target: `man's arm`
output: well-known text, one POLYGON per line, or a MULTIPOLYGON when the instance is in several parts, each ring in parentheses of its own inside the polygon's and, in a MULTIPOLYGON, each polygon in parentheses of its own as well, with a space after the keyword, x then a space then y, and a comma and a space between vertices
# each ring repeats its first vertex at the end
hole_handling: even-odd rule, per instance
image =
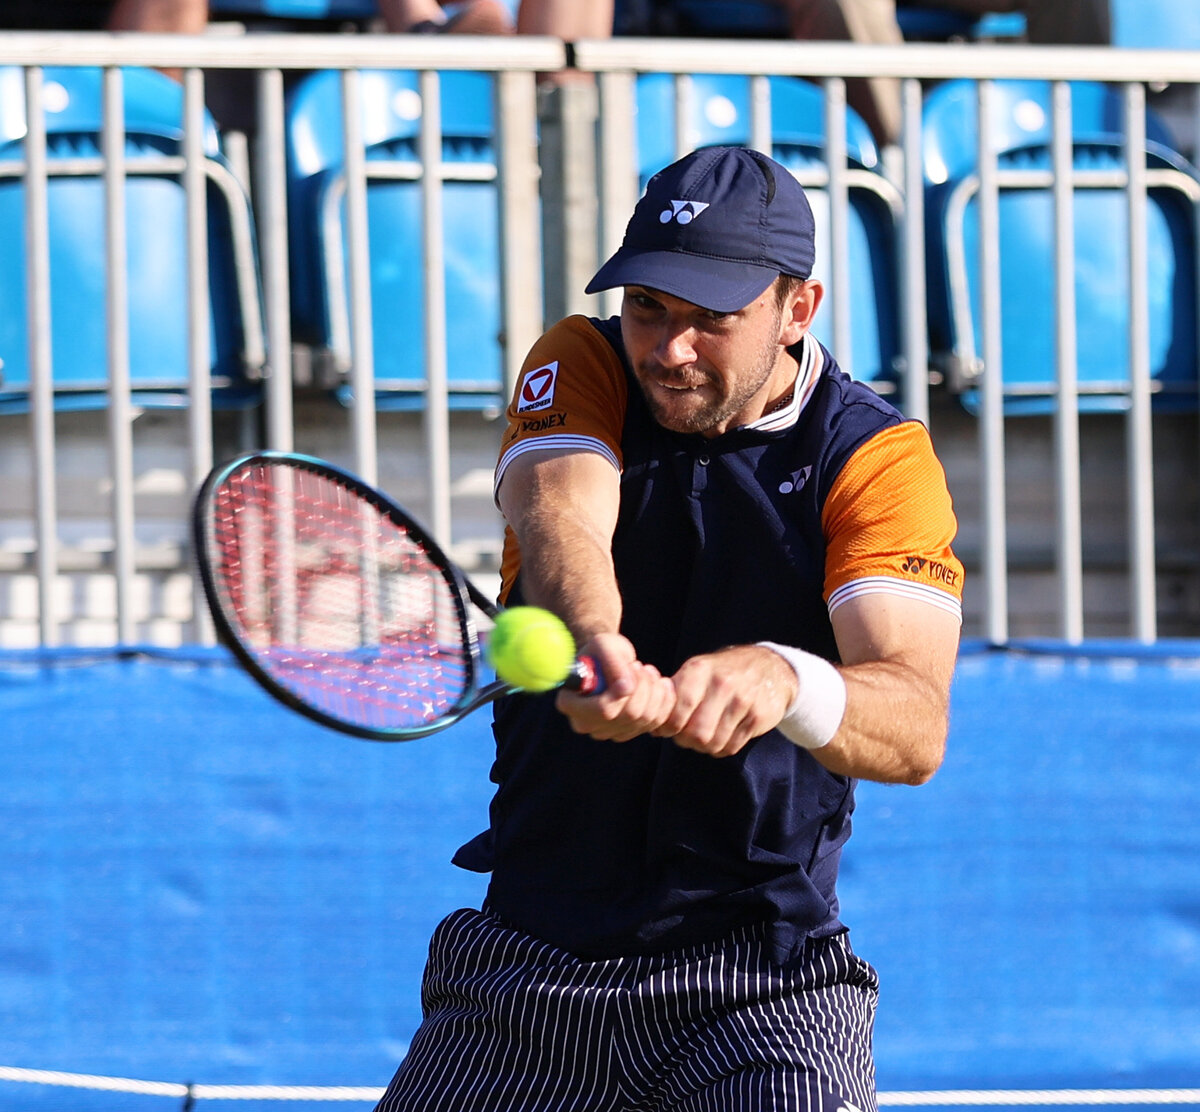
POLYGON ((605 456, 589 451, 549 449, 520 455, 507 467, 497 495, 500 507, 516 537, 521 555, 521 586, 524 601, 550 609, 564 619, 583 651, 595 659, 605 679, 607 690, 600 696, 580 696, 562 690, 557 703, 576 731, 609 740, 629 740, 660 725, 674 700, 673 687, 651 666, 639 663, 632 645, 619 632, 623 608, 612 557, 612 539, 619 509, 619 475, 605 456))
POLYGON ((849 600, 834 610, 831 619, 842 659, 840 671, 847 688, 846 710, 840 726, 828 746, 812 751, 817 760, 834 772, 870 780, 919 784, 929 780, 941 764, 947 734, 950 688, 959 644, 960 622, 955 615, 921 601, 883 593, 849 600))
MULTIPOLYGON (((836 608, 831 618, 842 661, 837 670, 845 686, 845 708, 828 743, 811 751, 815 759, 834 772, 861 779, 918 784, 927 781, 941 764, 948 726, 949 693, 959 639, 958 617, 926 602, 878 592, 849 600, 836 608)), ((737 752, 752 739, 779 725, 795 701, 803 712, 806 700, 827 704, 828 690, 798 691, 797 673, 790 662, 771 648, 749 644, 691 658, 673 678, 677 704, 657 733, 675 738, 677 744, 719 757, 737 752)), ((824 664, 814 673, 818 684, 823 673, 836 685, 837 679, 824 664)))
MULTIPOLYGON (((605 456, 590 452, 549 450, 522 455, 509 466, 499 491, 499 504, 517 537, 522 554, 521 579, 525 601, 556 611, 567 622, 583 650, 596 658, 610 686, 600 698, 560 692, 557 703, 577 731, 602 739, 625 740, 646 732, 673 738, 682 746, 720 757, 736 753, 753 738, 778 726, 799 694, 793 665, 773 650, 751 644, 689 658, 670 681, 639 661, 630 643, 618 634, 622 609, 610 549, 619 507, 619 476, 605 456)), ((918 784, 930 778, 941 762, 947 729, 947 707, 960 630, 957 616, 923 601, 882 592, 849 599, 835 608, 831 618, 842 661, 839 671, 846 688, 845 710, 831 740, 812 755, 832 771, 857 778, 918 784)))

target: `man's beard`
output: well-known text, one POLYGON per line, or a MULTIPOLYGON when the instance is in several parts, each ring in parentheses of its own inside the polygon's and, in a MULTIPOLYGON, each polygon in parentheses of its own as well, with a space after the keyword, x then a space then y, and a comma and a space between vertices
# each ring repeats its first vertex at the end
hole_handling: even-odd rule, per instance
MULTIPOLYGON (((725 388, 731 392, 702 399, 699 395, 681 391, 680 402, 687 406, 664 404, 659 393, 650 393, 642 384, 642 392, 655 419, 662 426, 676 432, 691 434, 702 433, 721 426, 743 410, 771 377, 778 357, 778 337, 780 332, 781 314, 777 313, 774 327, 768 335, 768 340, 744 371, 738 373, 730 388, 729 379, 725 380, 725 388)), ((710 383, 720 390, 720 379, 702 367, 694 366, 677 376, 683 385, 694 386, 710 383)), ((643 364, 639 366, 637 375, 640 385, 646 380, 653 382, 673 381, 672 377, 665 377, 657 364, 643 364)))

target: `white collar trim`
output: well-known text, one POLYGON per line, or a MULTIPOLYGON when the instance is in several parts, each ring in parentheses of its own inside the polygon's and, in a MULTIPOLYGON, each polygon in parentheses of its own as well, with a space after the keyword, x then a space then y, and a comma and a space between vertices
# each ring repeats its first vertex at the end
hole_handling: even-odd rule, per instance
POLYGON ((799 368, 792 398, 784 408, 763 416, 744 427, 760 431, 780 431, 791 427, 795 424, 814 391, 822 369, 823 359, 820 347, 810 333, 805 333, 799 344, 799 368))

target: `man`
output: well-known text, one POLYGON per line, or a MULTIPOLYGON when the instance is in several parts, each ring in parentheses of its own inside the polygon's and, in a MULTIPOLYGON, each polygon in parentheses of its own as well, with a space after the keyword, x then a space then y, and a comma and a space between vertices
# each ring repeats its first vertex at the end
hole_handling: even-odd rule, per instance
POLYGON ((940 765, 960 622, 962 571, 949 546, 956 527, 944 478, 924 430, 844 374, 808 332, 822 294, 811 275, 814 227, 805 193, 786 169, 756 151, 711 147, 688 156, 651 179, 618 251, 588 288, 625 287, 620 320, 566 319, 535 344, 512 404, 497 471, 497 496, 508 522, 503 595, 560 612, 609 681, 603 694, 513 695, 496 708, 496 791, 489 830, 458 852, 459 865, 493 872, 484 910, 456 912, 437 928, 424 985, 425 1020, 379 1109, 389 1112, 669 1109, 673 1112, 874 1109, 870 1038, 877 984, 872 969, 849 949, 834 887, 841 847, 849 835, 855 778, 923 783, 940 765))

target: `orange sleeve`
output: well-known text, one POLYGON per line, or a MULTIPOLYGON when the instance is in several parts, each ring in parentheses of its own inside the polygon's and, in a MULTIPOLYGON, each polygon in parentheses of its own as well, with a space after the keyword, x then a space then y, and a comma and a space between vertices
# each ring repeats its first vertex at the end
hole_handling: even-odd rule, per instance
POLYGON ((924 425, 914 420, 884 429, 856 450, 835 480, 822 510, 822 522, 826 543, 825 599, 831 612, 848 598, 879 591, 919 598, 961 616, 963 567, 950 547, 958 528, 944 474, 924 425))
POLYGON ((619 472, 621 465, 621 439, 627 400, 627 383, 619 357, 602 335, 582 316, 572 316, 555 325, 533 346, 524 364, 507 411, 508 424, 503 439, 496 474, 497 488, 510 461, 524 452, 546 448, 594 451, 608 457, 619 472))

